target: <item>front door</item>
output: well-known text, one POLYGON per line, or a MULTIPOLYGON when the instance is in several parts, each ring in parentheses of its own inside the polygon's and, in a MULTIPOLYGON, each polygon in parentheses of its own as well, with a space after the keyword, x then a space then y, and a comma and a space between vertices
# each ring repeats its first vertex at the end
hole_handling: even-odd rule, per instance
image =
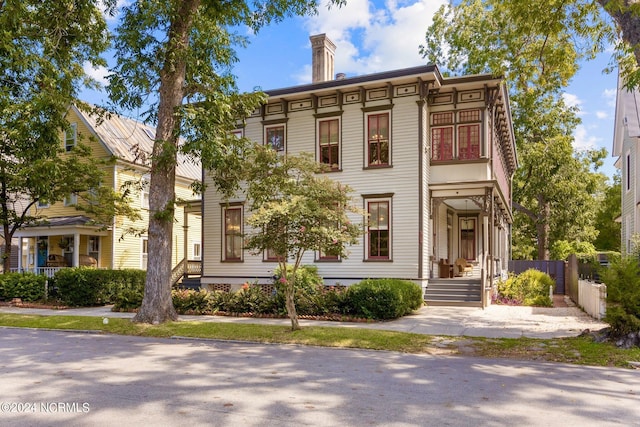
POLYGON ((38 237, 36 246, 37 248, 37 255, 36 253, 37 261, 37 267, 47 267, 48 247, 48 237, 38 237))
POLYGON ((464 217, 460 219, 460 257, 465 259, 471 261, 476 259, 476 218, 464 217))

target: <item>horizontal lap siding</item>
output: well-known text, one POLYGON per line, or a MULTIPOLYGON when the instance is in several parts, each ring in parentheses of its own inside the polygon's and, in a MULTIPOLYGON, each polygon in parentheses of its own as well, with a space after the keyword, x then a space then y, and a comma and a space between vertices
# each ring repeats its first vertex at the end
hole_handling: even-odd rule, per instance
MULTIPOLYGON (((328 173, 327 176, 351 187, 354 206, 365 209, 363 195, 393 193, 392 204, 392 262, 365 262, 362 238, 357 245, 348 247, 349 257, 339 262, 315 262, 315 254, 310 251, 305 255, 304 264, 314 264, 325 279, 337 281, 370 277, 390 277, 417 278, 418 270, 418 180, 419 143, 418 130, 418 108, 414 97, 395 99, 392 114, 392 168, 365 169, 365 134, 364 115, 361 104, 344 105, 341 118, 342 172, 328 173)), ((215 283, 216 277, 269 277, 277 264, 262 261, 262 256, 252 256, 245 250, 243 263, 221 263, 222 243, 222 211, 221 200, 212 190, 205 193, 205 211, 203 221, 205 237, 203 264, 204 276, 203 283, 215 283)), ((316 121, 312 111, 289 113, 287 125, 287 153, 310 152, 317 156, 315 131, 316 121)), ((246 137, 262 142, 262 123, 254 118, 249 120, 244 133, 246 137)), ((352 220, 362 223, 362 216, 352 216, 352 220)), ((246 205, 244 209, 245 219, 248 214, 246 205)))

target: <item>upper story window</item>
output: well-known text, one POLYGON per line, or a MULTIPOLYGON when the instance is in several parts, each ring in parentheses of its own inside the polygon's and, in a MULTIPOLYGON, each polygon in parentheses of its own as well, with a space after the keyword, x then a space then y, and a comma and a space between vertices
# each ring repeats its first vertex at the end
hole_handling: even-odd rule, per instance
POLYGON ((367 166, 386 166, 390 165, 390 112, 371 114, 367 115, 367 166))
POLYGON ((431 158, 435 161, 442 161, 458 159, 461 160, 469 160, 481 158, 481 111, 478 109, 470 109, 456 112, 451 111, 434 113, 431 114, 431 158))
POLYGON ((231 206, 223 208, 223 261, 241 261, 243 253, 242 220, 242 206, 231 206))
POLYGON ((66 152, 70 152, 75 146, 77 141, 77 125, 76 123, 72 123, 69 128, 65 131, 65 150, 66 152))
POLYGON ((77 204, 77 194, 73 193, 70 194, 64 198, 64 206, 73 206, 77 204))
POLYGON ((285 125, 278 125, 276 126, 269 126, 265 128, 265 144, 269 146, 273 149, 279 153, 286 153, 285 125))
POLYGON ((334 119, 318 121, 319 156, 321 163, 327 165, 333 170, 340 170, 340 120, 336 118, 334 119))

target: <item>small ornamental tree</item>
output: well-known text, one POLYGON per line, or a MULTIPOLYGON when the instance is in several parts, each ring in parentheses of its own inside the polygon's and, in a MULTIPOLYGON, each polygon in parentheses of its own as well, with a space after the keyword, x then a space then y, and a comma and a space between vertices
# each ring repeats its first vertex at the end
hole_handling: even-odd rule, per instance
POLYGON ((279 280, 284 289, 286 307, 293 331, 300 328, 295 303, 296 273, 306 252, 311 250, 325 255, 347 257, 346 245, 355 244, 362 232, 360 226, 351 222, 347 213, 363 214, 350 204, 349 188, 320 174, 324 169, 308 155, 282 156, 267 146, 256 146, 247 159, 246 170, 246 191, 250 214, 247 220, 250 230, 246 236, 246 246, 253 254, 268 251, 277 258, 281 276, 279 280))

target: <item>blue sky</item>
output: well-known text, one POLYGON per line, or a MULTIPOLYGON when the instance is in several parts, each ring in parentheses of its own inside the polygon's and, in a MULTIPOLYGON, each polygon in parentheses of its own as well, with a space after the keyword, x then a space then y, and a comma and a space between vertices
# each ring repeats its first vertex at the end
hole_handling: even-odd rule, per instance
MULTIPOLYGON (((426 64, 419 54, 419 45, 424 42, 426 30, 431 23, 431 16, 445 0, 348 0, 346 6, 340 9, 327 10, 323 7, 317 16, 304 18, 292 18, 278 24, 263 29, 256 35, 250 35, 250 46, 238 52, 240 60, 233 72, 237 77, 240 90, 250 91, 257 87, 265 90, 282 88, 311 82, 311 51, 309 35, 326 33, 336 45, 335 71, 351 76, 373 73, 426 64)), ((576 129, 574 146, 578 149, 604 147, 610 153, 612 145, 616 87, 617 79, 615 74, 603 74, 602 70, 609 64, 611 54, 603 53, 595 60, 584 64, 565 92, 565 101, 579 108, 582 124, 576 129)), ((609 153, 602 171, 611 176, 615 172, 614 159, 609 153)), ((100 97, 95 94, 85 93, 82 98, 90 102, 99 103, 100 97)), ((102 78, 107 70, 88 70, 98 78, 102 78)))

